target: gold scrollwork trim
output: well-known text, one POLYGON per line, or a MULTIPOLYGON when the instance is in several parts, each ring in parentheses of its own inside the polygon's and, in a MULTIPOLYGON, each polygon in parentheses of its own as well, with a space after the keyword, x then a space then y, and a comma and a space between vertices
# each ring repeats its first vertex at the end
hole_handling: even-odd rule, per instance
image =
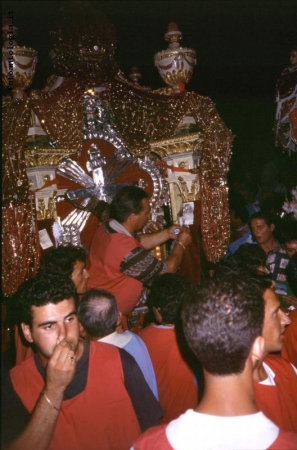
POLYGON ((199 192, 198 181, 197 179, 193 180, 192 181, 191 186, 191 190, 190 192, 187 184, 183 177, 179 176, 178 179, 182 197, 182 201, 184 202, 188 202, 192 201, 199 200, 199 192))
MULTIPOLYGON (((33 73, 25 73, 15 72, 13 75, 13 88, 21 87, 22 89, 26 89, 31 84, 33 77, 33 73)), ((5 86, 9 86, 9 82, 10 80, 8 77, 8 75, 2 74, 2 80, 5 86)))
POLYGON ((160 73, 163 71, 159 71, 162 78, 165 83, 171 85, 169 86, 173 86, 177 84, 181 81, 185 82, 183 83, 188 83, 192 75, 193 71, 191 70, 177 70, 179 71, 175 71, 164 73, 160 73))
POLYGON ((25 149, 25 159, 26 167, 50 166, 54 166, 58 165, 60 161, 64 158, 77 153, 75 149, 48 149, 39 148, 35 149, 25 149))
POLYGON ((195 50, 180 47, 177 49, 173 49, 175 50, 170 51, 167 49, 159 52, 154 55, 155 62, 156 61, 161 61, 165 59, 169 59, 170 58, 175 57, 179 54, 181 54, 184 56, 195 58, 196 58, 196 54, 195 50))
POLYGON ((191 152, 196 151, 202 151, 203 147, 204 138, 202 133, 194 133, 184 136, 180 136, 164 140, 155 141, 150 143, 151 150, 158 154, 161 158, 167 156, 174 154, 178 154, 191 152))

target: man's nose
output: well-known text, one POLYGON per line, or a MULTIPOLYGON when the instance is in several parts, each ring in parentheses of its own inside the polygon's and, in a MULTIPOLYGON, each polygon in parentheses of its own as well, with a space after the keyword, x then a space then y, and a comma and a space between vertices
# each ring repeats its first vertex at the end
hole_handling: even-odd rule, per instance
POLYGON ((58 342, 60 342, 64 339, 66 339, 67 335, 66 325, 63 323, 58 326, 58 334, 57 338, 58 342))
POLYGON ((286 326, 291 324, 291 320, 290 318, 284 311, 280 310, 281 318, 281 323, 286 326))
POLYGON ((87 280, 90 276, 90 275, 87 269, 84 270, 84 275, 87 280))

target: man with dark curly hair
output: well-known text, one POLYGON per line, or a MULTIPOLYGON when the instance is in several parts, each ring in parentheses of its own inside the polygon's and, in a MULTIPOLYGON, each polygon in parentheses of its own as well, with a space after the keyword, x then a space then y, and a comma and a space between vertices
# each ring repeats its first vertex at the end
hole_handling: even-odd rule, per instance
POLYGON ((76 311, 78 297, 75 286, 69 277, 41 273, 25 282, 18 290, 19 320, 26 340, 37 349, 35 355, 17 365, 4 377, 2 395, 2 444, 12 450, 23 449, 54 450, 108 449, 127 450, 137 436, 146 429, 157 424, 162 414, 161 408, 144 379, 142 373, 133 357, 123 350, 108 344, 79 339, 79 324, 76 311))
POLYGON ((250 274, 245 270, 234 270, 233 275, 226 273, 211 278, 200 285, 195 293, 185 292, 185 302, 182 312, 182 320, 185 336, 191 349, 202 365, 205 378, 205 389, 203 397, 195 409, 190 409, 169 424, 151 428, 136 440, 133 445, 133 450, 142 450, 146 449, 165 450, 226 449, 230 450, 289 449, 297 449, 297 434, 284 432, 261 412, 257 408, 254 397, 253 370, 264 351, 264 339, 261 335, 264 317, 264 304, 261 289, 270 287, 270 280, 265 276, 250 274))
MULTIPOLYGON (((40 266, 38 273, 43 273, 47 276, 56 275, 64 275, 72 280, 79 296, 83 295, 87 289, 87 281, 89 277, 89 273, 86 269, 86 264, 87 252, 85 248, 81 246, 68 245, 66 246, 60 246, 51 249, 46 252, 41 259, 40 266)), ((15 326, 15 360, 17 365, 25 359, 29 358, 32 354, 32 350, 22 338, 22 332, 15 326)), ((13 302, 12 308, 18 310, 18 305, 13 302)), ((15 313, 12 309, 11 313, 14 317, 15 313)))
POLYGON ((64 246, 61 245, 56 248, 49 250, 41 259, 39 272, 43 271, 46 274, 58 274, 67 276, 71 278, 75 285, 79 296, 83 295, 86 291, 87 287, 87 281, 89 277, 89 274, 85 266, 86 266, 87 252, 85 248, 81 246, 68 245, 64 246))

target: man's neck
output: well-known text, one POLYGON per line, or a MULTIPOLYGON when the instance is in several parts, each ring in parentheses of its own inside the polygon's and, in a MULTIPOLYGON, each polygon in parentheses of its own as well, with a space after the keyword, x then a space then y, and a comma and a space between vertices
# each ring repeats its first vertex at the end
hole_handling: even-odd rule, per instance
POLYGON ((249 373, 245 373, 221 376, 215 376, 205 372, 205 389, 202 400, 196 408, 196 412, 218 416, 226 416, 224 417, 247 415, 257 413, 258 409, 255 405, 253 384, 251 370, 249 373))
POLYGON ((270 251, 274 250, 274 249, 276 246, 276 241, 274 237, 271 237, 268 241, 262 244, 259 244, 259 245, 267 254, 270 251))
POLYGON ((128 232, 125 234, 128 234, 133 235, 133 234, 135 231, 132 226, 132 225, 127 222, 121 222, 123 223, 118 222, 113 219, 111 219, 109 223, 112 229, 113 228, 115 231, 120 232, 128 232))

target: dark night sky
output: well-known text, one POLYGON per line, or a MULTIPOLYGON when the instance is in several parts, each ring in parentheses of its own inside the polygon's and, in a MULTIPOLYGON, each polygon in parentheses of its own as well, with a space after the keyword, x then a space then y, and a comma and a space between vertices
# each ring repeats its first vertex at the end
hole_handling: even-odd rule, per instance
MULTIPOLYGON (((288 64, 290 48, 297 43, 297 0, 190 0, 174 1, 111 0, 89 2, 97 13, 103 13, 116 26, 118 42, 114 58, 127 76, 131 67, 137 64, 143 75, 139 83, 156 88, 162 87, 163 83, 153 63, 153 54, 168 47, 163 38, 169 22, 176 22, 183 34, 182 46, 194 48, 197 53, 197 64, 187 89, 209 97, 215 102, 222 118, 235 135, 233 157, 233 164, 240 168, 248 164, 257 171, 274 152, 274 141, 272 131, 274 111, 274 91, 276 81, 280 73, 288 64)), ((31 87, 40 89, 51 72, 51 61, 48 55, 51 46, 49 32, 59 17, 61 5, 77 2, 54 1, 2 1, 2 13, 4 17, 7 10, 13 9, 14 23, 19 29, 18 44, 30 46, 39 52, 39 60, 34 81, 31 87)))

